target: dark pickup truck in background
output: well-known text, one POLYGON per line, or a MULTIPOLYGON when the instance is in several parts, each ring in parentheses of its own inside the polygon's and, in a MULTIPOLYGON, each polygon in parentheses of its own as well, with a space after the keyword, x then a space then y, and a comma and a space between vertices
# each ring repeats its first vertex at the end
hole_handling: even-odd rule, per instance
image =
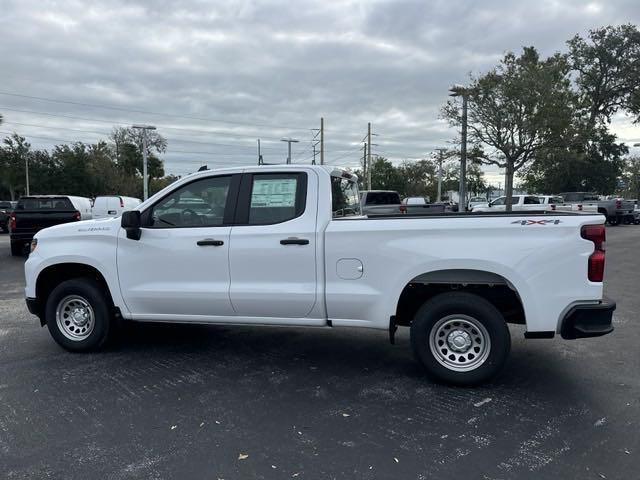
POLYGON ((81 197, 57 196, 25 196, 20 198, 15 209, 10 215, 9 227, 10 233, 11 252, 13 256, 22 255, 27 245, 31 243, 34 235, 39 231, 45 228, 60 224, 78 221, 84 218, 82 213, 86 210, 87 204, 90 212, 90 201, 81 197))

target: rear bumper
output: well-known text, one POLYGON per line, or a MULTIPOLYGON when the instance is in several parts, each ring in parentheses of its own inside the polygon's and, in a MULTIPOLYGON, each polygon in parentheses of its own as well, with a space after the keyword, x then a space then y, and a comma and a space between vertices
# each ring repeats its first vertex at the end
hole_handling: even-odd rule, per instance
POLYGON ((614 301, 605 298, 599 304, 594 304, 576 305, 569 310, 562 320, 560 331, 562 338, 569 339, 596 337, 611 333, 614 329, 612 322, 613 311, 617 308, 614 301))

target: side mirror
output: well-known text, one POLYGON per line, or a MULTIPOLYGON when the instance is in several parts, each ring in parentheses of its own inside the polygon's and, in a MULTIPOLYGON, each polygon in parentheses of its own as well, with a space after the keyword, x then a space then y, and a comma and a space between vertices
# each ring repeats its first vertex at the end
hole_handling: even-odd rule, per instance
POLYGON ((124 211, 121 220, 121 227, 126 230, 126 234, 128 239, 139 240, 141 236, 141 215, 140 211, 135 210, 133 211, 124 211))

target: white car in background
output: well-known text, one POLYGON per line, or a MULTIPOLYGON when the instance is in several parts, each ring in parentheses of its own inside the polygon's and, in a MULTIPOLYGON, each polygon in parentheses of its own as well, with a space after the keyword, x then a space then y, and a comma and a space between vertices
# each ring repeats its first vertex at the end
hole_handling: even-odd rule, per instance
POLYGON ((475 207, 483 207, 481 206, 487 207, 489 202, 488 201, 485 197, 471 197, 468 203, 468 210, 472 211, 475 207))
MULTIPOLYGON (((546 209, 545 205, 541 204, 539 196, 533 195, 512 195, 512 211, 541 211, 546 209)), ((507 210, 505 203, 507 196, 502 196, 485 205, 477 206, 473 208, 472 212, 498 212, 507 210)))
POLYGON ((122 196, 97 196, 92 207, 93 218, 100 219, 98 218, 116 217, 121 215, 125 211, 135 209, 141 202, 141 200, 137 198, 122 196))

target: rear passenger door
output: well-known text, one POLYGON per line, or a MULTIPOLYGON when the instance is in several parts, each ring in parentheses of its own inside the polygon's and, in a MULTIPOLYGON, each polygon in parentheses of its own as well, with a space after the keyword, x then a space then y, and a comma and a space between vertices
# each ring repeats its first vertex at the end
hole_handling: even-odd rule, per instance
POLYGON ((316 250, 316 228, 318 181, 317 174, 311 168, 307 171, 274 171, 243 174, 234 223, 230 238, 230 297, 232 306, 236 315, 246 317, 305 318, 310 314, 316 302, 317 293, 316 250))

